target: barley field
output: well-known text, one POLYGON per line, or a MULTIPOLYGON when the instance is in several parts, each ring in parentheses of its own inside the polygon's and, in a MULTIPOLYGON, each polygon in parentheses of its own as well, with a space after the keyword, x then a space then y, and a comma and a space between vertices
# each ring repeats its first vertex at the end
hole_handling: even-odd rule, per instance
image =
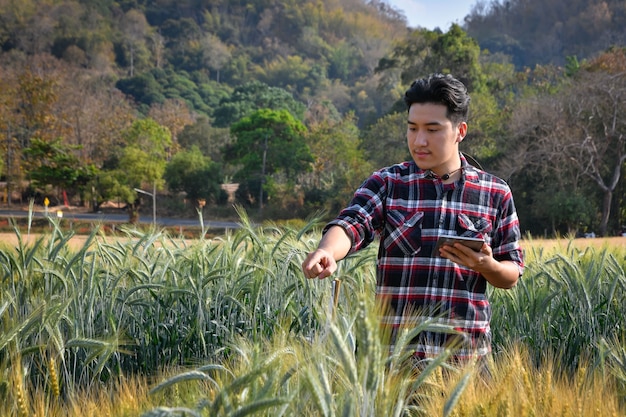
POLYGON ((0 415, 17 416, 493 416, 615 416, 626 415, 626 302, 626 238, 545 241, 528 239, 524 243, 528 263, 523 278, 513 290, 490 290, 493 312, 493 354, 487 365, 455 364, 449 360, 454 348, 417 370, 403 348, 413 336, 434 324, 424 322, 404 332, 394 351, 389 352, 377 321, 379 307, 373 302, 375 245, 341 262, 335 280, 305 280, 300 271, 301 261, 319 240, 320 224, 315 218, 296 226, 271 224, 254 227, 242 213, 242 228, 216 238, 180 239, 158 230, 145 233, 127 228, 124 237, 106 237, 98 227, 87 237, 62 230, 51 220, 50 234, 32 236, 17 228, 0 242, 0 415))

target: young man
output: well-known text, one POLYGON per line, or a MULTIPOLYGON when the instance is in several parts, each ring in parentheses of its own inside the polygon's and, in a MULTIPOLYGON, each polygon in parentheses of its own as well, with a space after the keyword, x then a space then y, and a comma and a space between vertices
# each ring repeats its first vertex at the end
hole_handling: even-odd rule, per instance
MULTIPOLYGON (((376 296, 389 302, 390 312, 381 318, 383 323, 395 329, 415 323, 415 319, 433 319, 439 323, 449 325, 465 334, 465 342, 454 352, 457 359, 486 356, 491 350, 490 316, 492 311, 486 296, 487 283, 499 288, 512 288, 523 272, 519 224, 510 189, 504 181, 470 165, 459 151, 459 144, 467 134, 467 118, 470 98, 464 85, 450 75, 435 74, 414 82, 404 96, 408 111, 407 141, 413 160, 382 169, 368 178, 355 193, 350 203, 325 229, 318 248, 307 256, 301 267, 307 278, 327 278, 338 268, 336 262, 371 243, 377 235, 380 239, 377 266, 376 296), (459 243, 444 246, 436 252, 436 243, 440 236, 461 236, 484 239, 482 246, 478 252, 459 243)), ((435 357, 456 339, 445 333, 424 332, 410 345, 418 358, 435 357)))

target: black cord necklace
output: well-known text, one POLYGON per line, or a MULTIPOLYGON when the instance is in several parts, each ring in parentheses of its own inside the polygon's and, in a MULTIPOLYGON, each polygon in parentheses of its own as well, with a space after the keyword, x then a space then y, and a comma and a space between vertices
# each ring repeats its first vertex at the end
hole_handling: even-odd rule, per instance
POLYGON ((462 170, 463 167, 459 167, 461 168, 456 169, 445 174, 439 177, 439 176, 429 169, 426 175, 426 178, 431 179, 439 178, 443 181, 445 181, 449 179, 452 175, 458 171, 462 170))

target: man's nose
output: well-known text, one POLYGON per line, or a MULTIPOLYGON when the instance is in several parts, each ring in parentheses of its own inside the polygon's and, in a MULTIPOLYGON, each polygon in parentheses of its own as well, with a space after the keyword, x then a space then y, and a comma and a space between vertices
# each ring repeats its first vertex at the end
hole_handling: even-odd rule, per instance
POLYGON ((415 145, 420 146, 425 146, 427 143, 426 135, 423 131, 419 130, 417 131, 416 131, 412 140, 415 145))

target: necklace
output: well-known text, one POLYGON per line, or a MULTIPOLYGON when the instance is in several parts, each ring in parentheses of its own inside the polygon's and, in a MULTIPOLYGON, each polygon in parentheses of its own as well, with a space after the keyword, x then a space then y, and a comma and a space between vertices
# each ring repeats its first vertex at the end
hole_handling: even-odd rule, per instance
POLYGON ((459 171, 463 168, 461 167, 457 169, 445 174, 442 176, 441 177, 442 180, 445 181, 449 179, 451 175, 452 175, 458 171, 459 171))
POLYGON ((431 179, 439 178, 443 181, 445 181, 449 179, 452 175, 458 171, 462 170, 463 167, 459 167, 461 168, 456 169, 445 174, 439 177, 439 176, 432 171, 428 170, 425 176, 426 178, 431 179))

